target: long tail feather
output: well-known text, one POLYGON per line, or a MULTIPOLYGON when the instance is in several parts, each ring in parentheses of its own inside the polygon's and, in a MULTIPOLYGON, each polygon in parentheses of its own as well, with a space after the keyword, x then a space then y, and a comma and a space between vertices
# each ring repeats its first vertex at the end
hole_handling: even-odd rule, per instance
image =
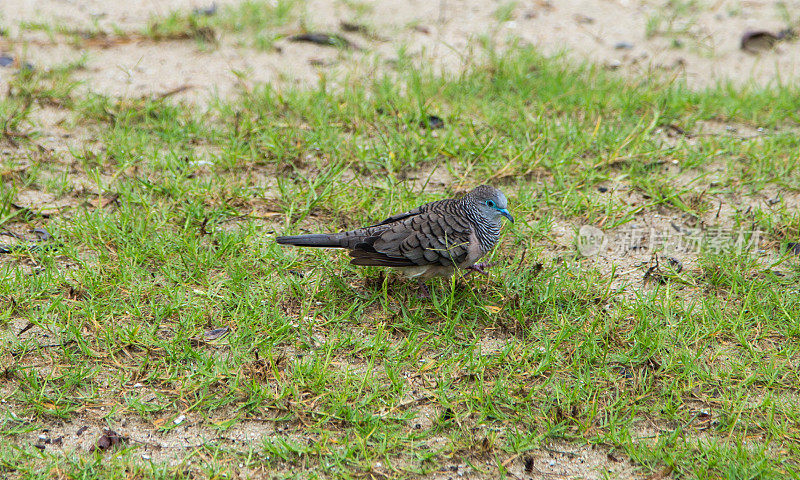
POLYGON ((290 245, 304 247, 313 247, 342 248, 341 242, 332 235, 322 234, 310 234, 306 235, 286 236, 277 237, 276 240, 277 244, 290 245))

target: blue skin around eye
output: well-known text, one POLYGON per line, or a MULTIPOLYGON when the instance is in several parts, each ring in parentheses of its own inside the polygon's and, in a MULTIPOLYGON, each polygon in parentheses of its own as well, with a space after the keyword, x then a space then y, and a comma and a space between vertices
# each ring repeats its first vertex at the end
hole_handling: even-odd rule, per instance
POLYGON ((510 214, 506 208, 499 208, 493 200, 487 200, 485 203, 488 207, 493 208, 497 210, 504 216, 509 219, 512 223, 514 222, 513 218, 510 214))

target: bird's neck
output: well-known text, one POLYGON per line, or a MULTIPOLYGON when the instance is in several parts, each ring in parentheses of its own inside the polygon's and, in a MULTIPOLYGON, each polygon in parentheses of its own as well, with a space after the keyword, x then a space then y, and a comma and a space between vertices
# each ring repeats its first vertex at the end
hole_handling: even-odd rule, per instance
POLYGON ((499 219, 489 219, 482 215, 478 209, 473 205, 465 205, 465 214, 471 221, 475 230, 476 236, 480 245, 481 251, 485 253, 492 249, 499 239, 500 233, 501 223, 499 219))

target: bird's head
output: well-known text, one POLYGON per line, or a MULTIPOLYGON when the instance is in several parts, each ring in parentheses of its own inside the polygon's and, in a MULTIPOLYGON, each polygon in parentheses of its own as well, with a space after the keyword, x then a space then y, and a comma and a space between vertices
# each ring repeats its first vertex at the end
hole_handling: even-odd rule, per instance
POLYGON ((500 190, 488 185, 482 185, 469 192, 466 196, 479 210, 484 217, 491 220, 499 222, 500 217, 506 217, 512 224, 514 220, 507 208, 508 206, 506 197, 500 190))

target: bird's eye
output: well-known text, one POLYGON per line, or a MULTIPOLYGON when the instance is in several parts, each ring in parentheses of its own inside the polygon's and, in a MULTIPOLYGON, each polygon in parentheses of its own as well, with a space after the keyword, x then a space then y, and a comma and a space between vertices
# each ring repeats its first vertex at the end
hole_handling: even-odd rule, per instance
POLYGON ((487 200, 486 203, 486 205, 492 208, 495 208, 496 206, 495 202, 491 200, 487 200))

